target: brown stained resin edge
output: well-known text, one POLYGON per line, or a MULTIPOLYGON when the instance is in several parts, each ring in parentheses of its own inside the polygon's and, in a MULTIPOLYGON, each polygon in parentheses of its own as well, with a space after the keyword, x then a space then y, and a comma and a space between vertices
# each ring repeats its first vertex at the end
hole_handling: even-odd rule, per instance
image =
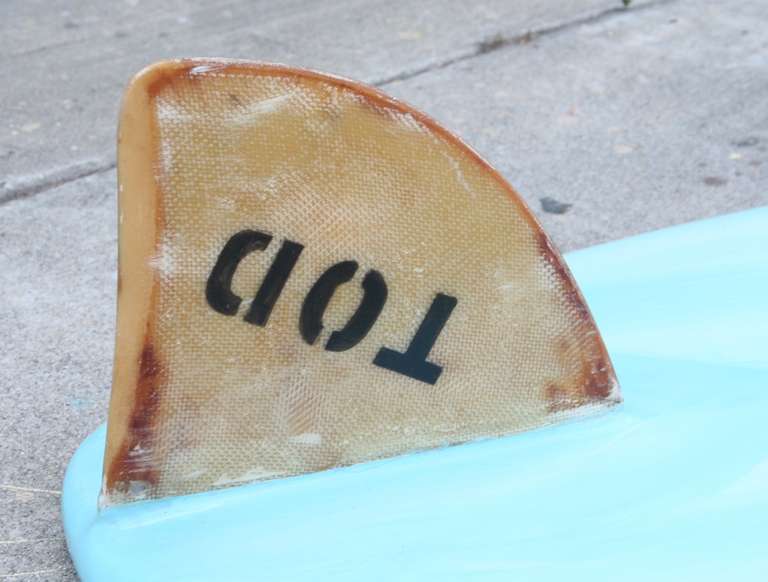
POLYGON ((101 503, 105 503, 110 494, 127 492, 132 483, 154 485, 160 479, 153 459, 155 434, 165 368, 161 355, 154 345, 154 315, 157 302, 156 276, 146 263, 157 250, 157 239, 163 225, 160 190, 154 179, 154 162, 157 158, 159 135, 147 85, 161 65, 144 70, 131 81, 123 99, 118 140, 119 244, 117 328, 112 392, 110 404, 107 445, 104 462, 104 480, 101 503), (152 237, 137 241, 137 225, 153 225, 152 237), (115 423, 119 417, 123 425, 115 423), (140 248, 129 248, 134 244, 140 248))
MULTIPOLYGON (((203 79, 208 74, 284 76, 311 79, 347 89, 363 97, 378 110, 390 110, 409 115, 432 132, 464 153, 497 181, 535 232, 540 250, 561 281, 568 300, 572 303, 584 324, 596 329, 593 319, 560 254, 554 247, 534 215, 516 191, 496 170, 460 139, 425 114, 367 85, 322 73, 280 65, 232 60, 187 59, 155 63, 137 74, 126 89, 121 112, 118 163, 118 180, 120 192, 120 228, 118 285, 118 317, 113 384, 104 467, 103 503, 108 503, 108 495, 127 492, 132 482, 154 485, 159 479, 152 446, 159 421, 158 416, 166 373, 163 358, 154 343, 154 310, 158 298, 155 277, 147 263, 157 249, 157 235, 163 227, 161 191, 154 179, 159 137, 153 107, 154 98, 166 85, 184 77, 203 79), (155 229, 149 240, 138 240, 132 229, 136 222, 146 225, 149 220, 155 229)), ((563 400, 563 388, 552 386, 545 390, 550 412, 576 407, 590 401, 621 402, 614 371, 600 335, 595 333, 599 354, 583 364, 577 388, 582 392, 563 400)))
MULTIPOLYGON (((604 401, 615 404, 621 403, 622 399, 617 389, 618 385, 615 373, 604 343, 599 333, 595 333, 594 338, 599 352, 588 359, 583 360, 578 382, 575 383, 574 388, 582 391, 574 394, 572 390, 567 390, 552 383, 545 391, 549 412, 556 412, 578 407, 589 402, 604 401)), ((555 272, 563 287, 565 297, 579 317, 580 323, 591 330, 598 330, 595 321, 568 267, 543 230, 538 230, 537 235, 537 245, 542 255, 555 272)))
POLYGON ((163 383, 165 372, 163 364, 156 356, 148 333, 143 343, 143 348, 139 361, 139 372, 135 395, 134 406, 128 421, 128 438, 124 439, 115 458, 121 462, 110 465, 107 475, 107 486, 114 486, 119 489, 126 488, 131 483, 139 483, 157 486, 159 474, 152 460, 152 453, 154 441, 154 431, 160 400, 160 387, 163 383), (148 453, 136 453, 143 448, 148 453))

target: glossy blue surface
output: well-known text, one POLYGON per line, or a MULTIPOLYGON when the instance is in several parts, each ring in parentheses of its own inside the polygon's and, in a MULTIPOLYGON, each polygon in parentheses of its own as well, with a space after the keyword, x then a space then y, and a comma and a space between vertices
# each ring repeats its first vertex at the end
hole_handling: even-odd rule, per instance
POLYGON ((105 433, 103 427, 88 438, 73 457, 64 483, 63 508, 66 536, 78 571, 85 582, 277 580, 317 581, 468 580, 574 581, 655 580, 768 581, 768 209, 760 209, 660 231, 574 253, 566 257, 599 324, 618 372, 626 403, 605 415, 532 432, 282 480, 253 484, 221 491, 96 510, 105 433))

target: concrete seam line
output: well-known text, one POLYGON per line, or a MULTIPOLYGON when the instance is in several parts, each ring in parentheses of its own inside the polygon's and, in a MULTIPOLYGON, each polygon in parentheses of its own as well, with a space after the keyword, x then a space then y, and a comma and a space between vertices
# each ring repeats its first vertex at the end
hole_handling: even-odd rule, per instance
POLYGON ((573 19, 538 28, 533 28, 524 32, 507 36, 502 33, 496 33, 476 43, 472 49, 453 57, 377 80, 372 83, 377 86, 385 86, 392 83, 411 79, 430 72, 443 69, 458 63, 488 54, 511 46, 527 44, 535 39, 551 36, 613 17, 639 11, 647 10, 678 1, 679 0, 656 0, 637 6, 631 5, 627 7, 620 5, 601 11, 595 12, 573 19))
POLYGON ((16 200, 29 197, 52 189, 70 182, 96 174, 108 171, 115 167, 115 159, 92 159, 40 173, 19 177, 8 183, 0 183, 0 206, 16 200))

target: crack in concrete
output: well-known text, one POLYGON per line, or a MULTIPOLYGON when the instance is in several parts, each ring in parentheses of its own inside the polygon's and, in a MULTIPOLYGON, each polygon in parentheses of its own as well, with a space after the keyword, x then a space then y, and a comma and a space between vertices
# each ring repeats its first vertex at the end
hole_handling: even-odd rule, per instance
POLYGON ((114 159, 85 160, 69 166, 58 168, 45 172, 20 177, 11 182, 0 181, 0 206, 16 200, 29 197, 55 188, 68 183, 96 174, 103 173, 116 167, 114 159))
POLYGON ((473 48, 453 57, 401 72, 375 81, 371 84, 382 87, 392 83, 411 79, 430 72, 443 69, 458 63, 482 56, 515 45, 524 45, 538 39, 554 35, 586 25, 596 23, 617 16, 650 9, 678 1, 679 0, 655 0, 641 5, 633 6, 618 5, 612 8, 595 12, 569 20, 538 28, 530 29, 520 34, 508 35, 501 33, 496 33, 476 43, 473 48))
POLYGON ((61 495, 61 491, 46 489, 37 488, 25 486, 5 485, 0 485, 0 490, 5 490, 10 491, 30 493, 40 493, 59 496, 61 495))
MULTIPOLYGON (((393 83, 407 80, 516 45, 525 45, 535 40, 554 35, 613 17, 639 11, 643 11, 678 1, 679 0, 656 0, 639 5, 617 6, 569 20, 511 35, 496 33, 474 44, 472 48, 458 55, 422 66, 404 70, 398 74, 371 81, 373 86, 384 87, 393 83)), ((107 160, 101 159, 82 162, 47 172, 19 178, 12 183, 0 182, 0 206, 9 202, 41 193, 83 178, 108 171, 115 167, 114 159, 107 160)))

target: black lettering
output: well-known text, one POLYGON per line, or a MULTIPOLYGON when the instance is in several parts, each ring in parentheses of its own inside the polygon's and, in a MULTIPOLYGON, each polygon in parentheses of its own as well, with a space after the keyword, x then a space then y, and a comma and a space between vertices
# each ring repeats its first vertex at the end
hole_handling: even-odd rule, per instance
POLYGON ((305 341, 312 346, 323 329, 322 318, 329 303, 338 286, 349 281, 357 271, 358 265, 356 261, 345 261, 336 264, 326 270, 311 288, 304 301, 300 315, 299 324, 300 333, 305 341))
POLYGON ((280 296, 287 281, 304 247, 301 244, 286 240, 282 245, 263 281, 248 311, 244 317, 245 321, 262 327, 266 325, 276 302, 280 296))
POLYGON ((378 318, 386 302, 388 291, 383 277, 378 271, 372 270, 365 275, 362 284, 364 294, 358 307, 343 329, 333 332, 325 346, 326 350, 338 352, 345 351, 357 345, 369 332, 378 318))
POLYGON ((438 293, 405 352, 401 353, 385 347, 380 349, 372 363, 377 366, 399 373, 432 385, 436 383, 442 372, 442 367, 426 360, 438 337, 457 303, 457 298, 438 293))
POLYGON ((242 299, 231 291, 232 278, 242 259, 252 252, 258 250, 264 250, 272 240, 271 236, 261 232, 250 230, 244 230, 232 236, 227 242, 219 255, 207 281, 206 290, 206 298, 209 305, 216 311, 225 315, 236 315, 242 299))

